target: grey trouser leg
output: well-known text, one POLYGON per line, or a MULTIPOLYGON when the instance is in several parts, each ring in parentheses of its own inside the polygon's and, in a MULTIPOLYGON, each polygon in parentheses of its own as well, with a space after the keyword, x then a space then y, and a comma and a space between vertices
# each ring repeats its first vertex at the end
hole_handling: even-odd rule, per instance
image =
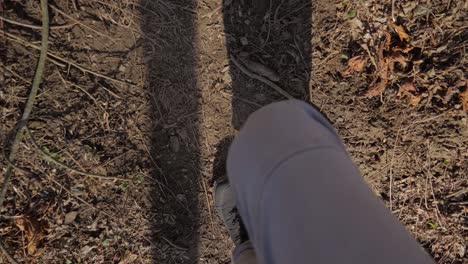
POLYGON ((247 241, 240 245, 236 246, 236 247, 233 252, 232 257, 232 264, 258 264, 256 253, 250 241, 247 241))
POLYGON ((334 264, 353 263, 367 264, 408 263, 433 263, 431 259, 377 197, 372 192, 364 182, 359 172, 350 159, 338 135, 326 119, 317 111, 307 104, 299 101, 292 100, 272 104, 262 108, 251 115, 230 148, 227 164, 229 180, 237 196, 237 205, 248 232, 259 263, 330 263, 334 264))

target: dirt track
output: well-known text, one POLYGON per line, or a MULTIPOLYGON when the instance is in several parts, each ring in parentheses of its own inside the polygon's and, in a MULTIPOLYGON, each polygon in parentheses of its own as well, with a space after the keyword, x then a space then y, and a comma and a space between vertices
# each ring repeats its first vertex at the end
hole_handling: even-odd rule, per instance
MULTIPOLYGON (((232 245, 213 209, 211 185, 213 178, 224 176, 224 158, 227 146, 249 114, 263 105, 285 98, 269 86, 244 74, 232 60, 238 60, 252 72, 263 73, 295 98, 311 101, 330 119, 342 137, 351 156, 374 191, 435 258, 440 263, 462 263, 465 256, 467 200, 468 150, 466 104, 466 28, 462 23, 468 9, 462 1, 440 2, 395 1, 395 5, 376 3, 370 0, 359 3, 296 0, 290 1, 271 1, 271 5, 253 5, 248 1, 124 1, 106 1, 56 1, 51 13, 50 51, 57 57, 47 62, 46 73, 29 125, 37 142, 49 156, 82 171, 128 178, 130 182, 87 177, 56 167, 39 155, 30 139, 23 140, 17 160, 15 173, 0 211, 0 236, 7 250, 19 262, 76 263, 229 263, 232 245), (365 96, 385 79, 384 90, 377 96, 365 96), (360 70, 350 64, 353 58, 359 58, 364 66, 360 70), (133 83, 125 86, 115 80, 133 83)), ((2 110, 0 137, 2 152, 8 152, 9 135, 19 118, 30 88, 38 53, 30 44, 39 45, 41 31, 3 21, 2 28, 0 105, 2 110)), ((40 25, 41 11, 36 1, 3 2, 3 17, 30 25, 40 25)), ((5 256, 0 254, 0 262, 6 262, 5 256)), ((2 169, 8 165, 2 158, 2 169)))

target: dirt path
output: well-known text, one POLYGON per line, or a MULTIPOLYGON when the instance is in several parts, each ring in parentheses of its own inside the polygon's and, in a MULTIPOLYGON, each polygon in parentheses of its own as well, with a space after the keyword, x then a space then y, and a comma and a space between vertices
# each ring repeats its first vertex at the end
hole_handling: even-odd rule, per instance
MULTIPOLYGON (((14 177, 0 212, 0 236, 7 250, 19 262, 76 263, 229 263, 232 244, 214 211, 211 186, 214 178, 224 176, 224 162, 227 146, 249 114, 264 105, 285 98, 267 85, 246 75, 233 61, 238 61, 252 72, 265 75, 295 98, 312 102, 330 119, 342 137, 351 156, 375 192, 439 263, 462 263, 465 256, 466 225, 468 129, 463 95, 466 91, 466 57, 464 53, 466 30, 462 22, 467 10, 462 1, 436 2, 395 1, 395 6, 367 1, 360 3, 298 0, 269 2, 204 0, 150 1, 107 1, 54 1, 64 15, 51 8, 50 52, 64 59, 48 60, 44 82, 32 115, 30 126, 39 145, 52 157, 83 171, 129 178, 130 182, 110 181, 81 176, 54 166, 39 156, 29 139, 22 144, 14 177), (385 81, 384 89, 379 96, 366 98, 367 91, 385 81), (135 84, 123 85, 96 73, 135 84), (353 58, 362 62, 362 69, 350 66, 353 58), (93 70, 85 73, 69 62, 93 70), (390 23, 392 15, 399 18, 395 25, 390 23), (411 39, 400 38, 406 32, 411 39), (436 24, 439 31, 430 31, 436 24)), ((8 151, 9 133, 19 118, 38 53, 26 43, 35 44, 40 38, 40 31, 3 21, 5 49, 1 50, 2 87, 0 91, 2 151, 8 151)), ((40 25, 40 10, 34 1, 3 2, 3 16, 22 23, 40 25)))

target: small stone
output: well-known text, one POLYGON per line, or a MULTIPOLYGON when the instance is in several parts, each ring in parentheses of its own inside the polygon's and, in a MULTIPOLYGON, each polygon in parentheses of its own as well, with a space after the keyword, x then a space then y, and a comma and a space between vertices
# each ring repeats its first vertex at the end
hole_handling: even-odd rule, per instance
POLYGON ((177 136, 170 136, 170 147, 173 152, 178 152, 180 149, 180 144, 179 140, 177 136))
POLYGON ((46 123, 42 121, 36 120, 31 120, 30 122, 29 120, 28 127, 31 129, 39 129, 43 128, 47 126, 47 123, 46 123))
POLYGON ((119 71, 121 72, 125 72, 126 68, 127 67, 123 64, 122 63, 119 67, 119 71))
POLYGON ((73 211, 68 213, 67 213, 65 217, 64 222, 66 224, 70 224, 75 221, 76 217, 77 217, 78 213, 77 211, 73 211))
POLYGON ((255 97, 256 101, 261 102, 262 102, 266 101, 266 97, 265 94, 259 93, 260 94, 255 94, 255 97))
POLYGON ((457 252, 460 257, 462 258, 464 257, 466 252, 465 247, 464 245, 457 243, 453 246, 456 248, 458 248, 458 252, 457 252))
POLYGON ((184 128, 180 128, 182 129, 178 129, 177 132, 178 135, 182 141, 183 142, 189 142, 189 136, 187 130, 184 128))
POLYGON ((176 196, 178 200, 182 202, 186 201, 186 196, 183 194, 177 194, 176 196))
POLYGON ((246 37, 241 37, 240 40, 242 45, 244 46, 248 45, 248 41, 246 37))
POLYGON ((225 83, 232 83, 233 79, 230 73, 225 73, 227 74, 224 74, 222 78, 225 83))

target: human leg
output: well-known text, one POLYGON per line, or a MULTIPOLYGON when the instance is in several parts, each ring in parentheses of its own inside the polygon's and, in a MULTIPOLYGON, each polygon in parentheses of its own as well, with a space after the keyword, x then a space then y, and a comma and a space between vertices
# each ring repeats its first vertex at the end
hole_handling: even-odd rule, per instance
POLYGON ((429 263, 433 262, 363 181, 359 172, 350 159, 337 133, 324 117, 308 104, 299 101, 291 100, 269 105, 252 114, 234 141, 229 152, 227 167, 229 179, 237 198, 237 205, 260 263, 429 263))

